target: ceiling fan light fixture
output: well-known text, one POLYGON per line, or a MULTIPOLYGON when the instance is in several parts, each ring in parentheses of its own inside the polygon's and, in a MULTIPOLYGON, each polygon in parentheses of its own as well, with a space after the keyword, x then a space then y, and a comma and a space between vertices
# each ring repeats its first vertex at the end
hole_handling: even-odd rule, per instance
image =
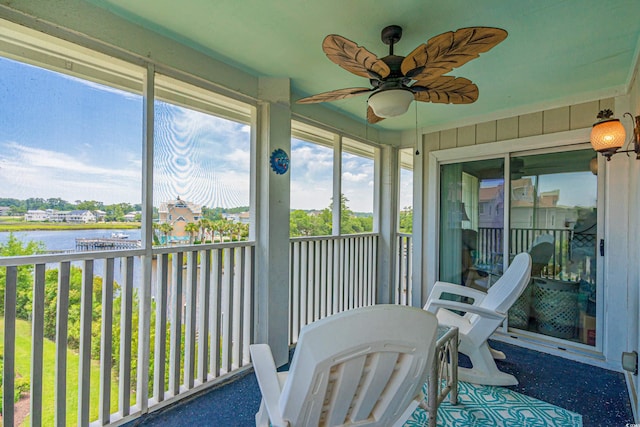
POLYGON ((373 110, 376 116, 383 118, 389 118, 399 116, 405 113, 414 99, 414 95, 412 91, 402 88, 395 88, 393 89, 381 90, 374 93, 368 98, 368 104, 373 110))

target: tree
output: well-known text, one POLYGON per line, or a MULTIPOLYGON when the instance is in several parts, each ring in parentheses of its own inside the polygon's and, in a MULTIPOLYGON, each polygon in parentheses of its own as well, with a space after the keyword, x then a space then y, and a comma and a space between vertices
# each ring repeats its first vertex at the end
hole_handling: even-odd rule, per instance
MULTIPOLYGON (((207 234, 209 230, 211 227, 211 223, 208 219, 204 218, 201 218, 197 223, 199 227, 200 232, 199 239, 202 242, 206 242, 207 238, 207 234)), ((210 240, 212 239, 207 239, 210 240)))
MULTIPOLYGON (((32 275, 33 269, 33 265, 24 265, 17 268, 16 305, 16 314, 17 318, 28 320, 30 317, 32 309, 32 293, 33 279, 32 275)), ((10 232, 7 242, 0 245, 0 257, 32 255, 44 252, 44 243, 31 241, 25 245, 10 232)), ((6 282, 6 268, 0 269, 0 301, 4 301, 6 282)), ((4 314, 4 304, 0 304, 0 314, 4 314)))
POLYGON ((160 224, 159 228, 160 230, 163 234, 165 239, 164 240, 165 245, 168 244, 168 237, 173 230, 173 226, 169 223, 164 223, 160 224))
POLYGON ((192 222, 188 222, 185 226, 184 230, 188 233, 189 233, 189 244, 193 244, 195 235, 200 229, 200 228, 197 224, 192 222))
POLYGON ((412 233, 413 218, 413 214, 412 207, 406 207, 400 211, 399 220, 399 226, 400 232, 408 233, 412 233))

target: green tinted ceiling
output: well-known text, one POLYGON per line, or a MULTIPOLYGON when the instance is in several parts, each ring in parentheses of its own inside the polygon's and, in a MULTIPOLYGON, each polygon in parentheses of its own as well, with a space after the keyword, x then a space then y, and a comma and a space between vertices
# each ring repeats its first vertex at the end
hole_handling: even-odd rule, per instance
MULTIPOLYGON (((326 34, 338 34, 356 42, 381 57, 387 55, 387 48, 380 40, 380 29, 392 23, 404 28, 403 38, 396 46, 396 54, 406 55, 418 45, 443 32, 471 26, 487 26, 503 28, 509 32, 507 39, 493 49, 449 74, 470 79, 479 86, 480 96, 476 103, 468 105, 451 105, 418 103, 418 122, 421 127, 439 128, 536 111, 625 93, 637 60, 640 31, 640 0, 445 0, 397 0, 384 2, 369 0, 180 0, 90 0, 95 4, 140 25, 174 39, 257 76, 290 77, 295 99, 338 88, 368 86, 367 81, 344 70, 327 59, 320 46, 326 34)), ((360 120, 364 120, 367 95, 324 105, 360 120)), ((377 127, 394 130, 415 128, 416 115, 413 107, 403 116, 382 121, 377 127)))

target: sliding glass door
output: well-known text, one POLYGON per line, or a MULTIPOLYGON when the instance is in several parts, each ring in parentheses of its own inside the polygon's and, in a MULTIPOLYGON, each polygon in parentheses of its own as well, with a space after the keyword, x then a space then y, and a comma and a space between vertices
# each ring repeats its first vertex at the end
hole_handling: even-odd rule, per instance
POLYGON ((522 155, 440 165, 439 280, 450 282, 486 291, 495 283, 514 256, 521 252, 528 252, 532 258, 532 278, 524 293, 509 312, 508 325, 512 332, 538 335, 595 346, 596 332, 597 177, 589 168, 594 152, 587 149, 562 152, 522 155), (504 162, 509 159, 509 178, 506 183, 504 162))
POLYGON ((553 337, 595 346, 596 303, 597 177, 589 168, 590 162, 594 155, 592 149, 566 152, 512 157, 510 179, 510 254, 529 252, 532 257, 532 281, 510 312, 508 326, 553 337))

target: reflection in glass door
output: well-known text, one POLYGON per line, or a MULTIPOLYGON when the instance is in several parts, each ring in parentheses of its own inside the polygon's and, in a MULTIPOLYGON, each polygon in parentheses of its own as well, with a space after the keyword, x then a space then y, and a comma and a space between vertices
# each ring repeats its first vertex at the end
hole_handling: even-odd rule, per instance
POLYGON ((529 252, 532 257, 532 279, 525 291, 509 312, 509 326, 553 337, 595 346, 596 303, 597 177, 589 169, 589 163, 594 156, 592 149, 567 152, 515 157, 511 158, 510 195, 510 257, 521 252, 529 252))
POLYGON ((486 291, 501 273, 503 264, 504 196, 504 176, 503 159, 485 160, 442 165, 440 172, 441 183, 440 220, 439 280, 463 285, 486 291))

